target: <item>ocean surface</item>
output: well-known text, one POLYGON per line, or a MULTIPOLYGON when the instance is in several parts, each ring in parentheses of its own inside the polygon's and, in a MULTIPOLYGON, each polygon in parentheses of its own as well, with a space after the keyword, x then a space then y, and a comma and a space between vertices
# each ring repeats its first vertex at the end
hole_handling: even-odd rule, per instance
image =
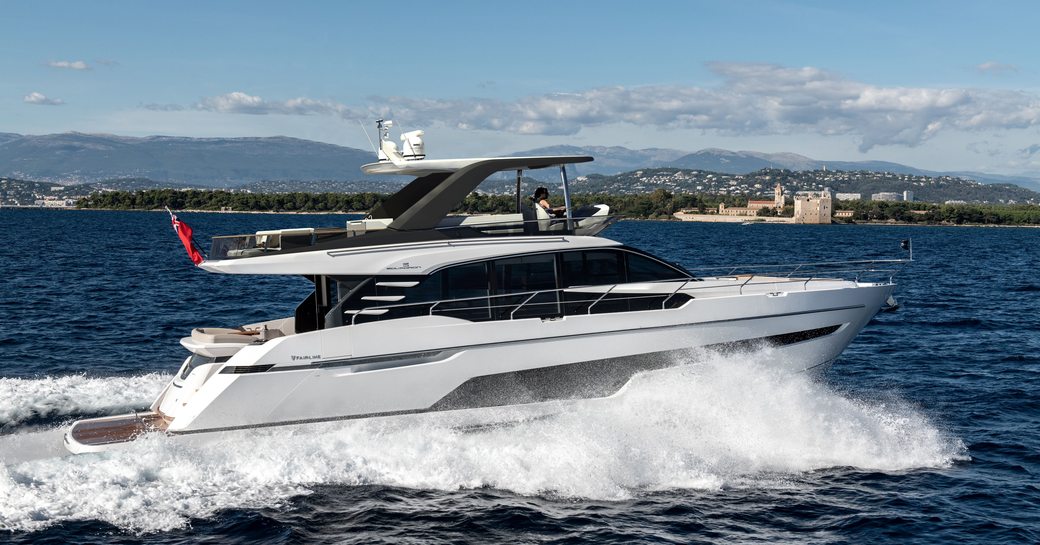
MULTIPOLYGON (((740 225, 623 221, 603 234, 690 267, 904 257, 899 240, 913 238, 915 261, 897 272, 899 311, 878 315, 820 381, 770 370, 759 353, 678 362, 671 368, 638 376, 615 398, 567 404, 555 416, 491 428, 460 428, 442 414, 357 421, 294 430, 270 429, 194 446, 152 436, 121 452, 73 457, 44 457, 71 420, 146 407, 186 356, 177 341, 194 327, 236 325, 289 314, 310 286, 302 278, 213 275, 193 268, 163 213, 0 209, 0 543, 739 543, 1040 543, 1040 229, 867 226, 740 225)), ((181 214, 200 238, 267 228, 342 225, 345 215, 181 214)))

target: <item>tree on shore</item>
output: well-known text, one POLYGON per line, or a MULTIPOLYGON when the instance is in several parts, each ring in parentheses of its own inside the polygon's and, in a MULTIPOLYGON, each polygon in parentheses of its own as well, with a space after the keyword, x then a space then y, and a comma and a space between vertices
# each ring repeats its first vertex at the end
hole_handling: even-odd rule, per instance
MULTIPOLYGON (((377 193, 255 193, 218 190, 189 190, 155 189, 136 191, 112 191, 96 192, 76 202, 79 208, 133 210, 154 210, 166 207, 176 210, 214 210, 293 212, 366 212, 389 196, 377 193)), ((937 224, 1040 225, 1040 206, 1032 205, 958 204, 945 205, 917 202, 839 201, 834 208, 854 210, 853 221, 893 221, 910 223, 937 224)), ((572 196, 572 205, 576 207, 593 204, 608 204, 612 213, 633 218, 671 219, 674 213, 684 210, 706 211, 717 208, 721 202, 729 206, 745 206, 747 201, 737 196, 706 194, 674 194, 664 188, 648 194, 578 194, 572 196)), ((472 192, 454 209, 455 213, 478 214, 515 212, 515 197, 511 195, 492 195, 472 192)), ((787 205, 779 214, 790 217, 793 213, 793 206, 787 205)), ((563 204, 562 195, 550 195, 550 202, 563 204)))

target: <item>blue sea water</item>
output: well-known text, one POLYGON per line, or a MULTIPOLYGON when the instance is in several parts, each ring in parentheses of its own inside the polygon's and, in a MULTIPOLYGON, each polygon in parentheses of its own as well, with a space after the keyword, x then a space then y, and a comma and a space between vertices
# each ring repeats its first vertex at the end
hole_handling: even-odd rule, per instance
MULTIPOLYGON (((306 430, 257 432, 202 446, 185 446, 154 436, 118 453, 22 460, 18 449, 31 438, 52 437, 73 419, 146 407, 185 355, 176 341, 193 327, 233 325, 289 314, 310 285, 301 278, 214 275, 192 268, 164 213, 0 209, 0 538, 0 542, 23 543, 634 543, 790 542, 807 543, 1037 543, 1040 534, 1040 230, 950 227, 739 225, 624 221, 603 234, 692 268, 722 265, 903 257, 898 241, 913 238, 915 260, 896 275, 901 310, 877 316, 820 381, 772 372, 751 355, 723 356, 638 376, 619 397, 569 406, 555 417, 478 431, 460 430, 435 417, 359 421, 306 430)), ((343 224, 343 215, 184 214, 200 238, 269 228, 343 224)))

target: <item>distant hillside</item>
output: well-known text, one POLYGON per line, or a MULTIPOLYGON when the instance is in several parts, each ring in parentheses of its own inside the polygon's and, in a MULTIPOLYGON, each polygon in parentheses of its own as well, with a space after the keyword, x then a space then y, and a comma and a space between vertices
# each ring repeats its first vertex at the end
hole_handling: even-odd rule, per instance
MULTIPOLYGON (((765 169, 786 169, 796 171, 830 170, 839 171, 866 171, 928 176, 932 177, 951 176, 970 179, 989 184, 1013 184, 1036 191, 1040 191, 1040 179, 1023 176, 1005 176, 974 172, 956 172, 932 171, 886 161, 835 161, 819 160, 792 153, 765 153, 749 151, 734 151, 712 148, 689 153, 666 149, 632 150, 621 147, 592 147, 559 146, 519 152, 513 155, 533 155, 541 152, 586 155, 593 155, 595 162, 575 166, 574 175, 594 174, 610 175, 650 168, 674 168, 698 170, 730 174, 746 174, 765 169)), ((531 172, 532 176, 542 180, 554 180, 555 173, 546 170, 531 172)))
POLYGON ((705 170, 715 172, 737 174, 743 174, 769 168, 787 168, 793 170, 810 170, 818 167, 818 162, 803 156, 795 154, 771 154, 752 152, 737 152, 719 149, 706 149, 680 157, 665 166, 679 168, 705 170))
POLYGON ((639 170, 610 176, 596 175, 580 176, 575 179, 571 190, 577 193, 603 193, 612 195, 643 194, 664 190, 674 194, 711 194, 747 197, 759 196, 770 197, 777 182, 781 183, 788 195, 801 191, 819 191, 827 187, 836 192, 860 193, 863 199, 869 199, 872 193, 912 191, 915 200, 941 203, 952 200, 976 203, 1040 204, 1040 193, 1011 184, 984 184, 971 180, 948 176, 931 176, 862 171, 841 171, 823 170, 801 171, 766 169, 747 174, 729 174, 699 170, 671 168, 639 170))
MULTIPOLYGON (((374 160, 370 151, 287 137, 249 138, 194 138, 159 136, 139 138, 108 135, 69 133, 35 136, 0 133, 0 177, 65 184, 106 182, 117 179, 150 180, 162 187, 213 187, 228 188, 255 185, 257 191, 311 191, 323 186, 341 186, 350 191, 389 191, 406 182, 406 177, 364 176, 359 166, 374 160)), ((796 171, 832 170, 884 172, 938 177, 947 175, 973 179, 986 183, 1009 183, 1040 191, 1040 180, 1024 177, 1002 176, 979 173, 935 172, 883 161, 823 161, 791 153, 768 153, 706 149, 692 153, 671 149, 654 148, 637 150, 619 147, 565 145, 539 148, 511 154, 515 156, 555 154, 593 156, 596 161, 567 167, 571 177, 596 174, 609 175, 655 168, 678 168, 732 174, 746 174, 776 167, 796 171)), ((524 173, 540 185, 551 185, 559 179, 556 169, 543 169, 524 173)), ((486 185, 482 188, 506 186, 508 177, 486 185)))
MULTIPOLYGON (((788 195, 801 191, 818 191, 825 188, 844 193, 860 193, 863 200, 869 199, 872 193, 913 191, 915 201, 938 203, 954 201, 982 204, 1040 204, 1040 193, 1010 184, 986 184, 950 176, 929 176, 861 171, 848 172, 827 170, 803 171, 767 169, 744 175, 737 175, 687 169, 662 168, 640 170, 609 176, 594 174, 578 176, 573 179, 571 192, 577 195, 600 195, 599 200, 638 196, 671 194, 680 199, 688 197, 713 199, 739 204, 753 197, 771 198, 774 185, 780 182, 788 195)), ((122 179, 96 183, 65 186, 13 179, 0 179, 0 205, 32 205, 36 200, 49 198, 76 199, 92 194, 108 195, 114 192, 139 192, 165 188, 170 185, 143 179, 122 179)), ((401 183, 320 181, 312 182, 269 182, 242 185, 220 193, 227 195, 271 195, 302 192, 312 194, 356 195, 364 193, 391 193, 401 187, 401 183)), ((515 190, 515 178, 494 176, 481 185, 478 192, 511 198, 515 190)), ((522 182, 524 195, 530 195, 538 185, 549 185, 526 176, 522 182)), ((198 194, 179 186, 173 193, 198 194)), ((255 202, 243 197, 228 197, 248 202, 255 202)), ((234 204, 229 201, 221 206, 234 204)), ((559 192, 552 186, 553 193, 559 192)))
MULTIPOLYGON (((594 162, 570 166, 578 175, 595 173, 606 174, 613 174, 640 168, 655 168, 672 165, 676 159, 684 155, 682 151, 670 149, 654 148, 635 150, 617 146, 608 147, 600 146, 587 146, 583 147, 564 145, 538 148, 511 154, 513 156, 554 155, 589 155, 595 158, 594 162)), ((540 179, 558 178, 557 170, 545 169, 529 173, 540 179)))
POLYGON ((60 183, 87 183, 116 178, 146 178, 160 182, 207 187, 226 187, 265 180, 357 180, 366 178, 359 170, 361 165, 372 161, 373 155, 369 151, 286 137, 252 138, 189 138, 158 136, 139 138, 105 135, 70 133, 39 136, 14 135, 0 133, 0 176, 60 183))

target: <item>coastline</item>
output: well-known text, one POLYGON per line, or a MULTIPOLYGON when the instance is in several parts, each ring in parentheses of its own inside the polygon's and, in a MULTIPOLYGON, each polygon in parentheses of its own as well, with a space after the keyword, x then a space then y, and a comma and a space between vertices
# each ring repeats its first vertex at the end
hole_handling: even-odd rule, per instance
MULTIPOLYGON (((968 223, 959 224, 949 223, 921 223, 886 221, 833 222, 826 224, 795 223, 791 221, 752 221, 746 223, 753 225, 762 225, 771 224, 775 225, 832 226, 848 225, 853 226, 891 226, 896 227, 900 226, 917 227, 981 227, 1004 228, 1040 228, 1040 224, 990 224, 968 223)), ((630 218, 648 221, 681 221, 687 223, 727 223, 740 225, 740 223, 733 221, 668 220, 643 218, 630 218)))
MULTIPOLYGON (((989 224, 967 223, 962 224, 942 223, 919 223, 888 221, 861 221, 861 222, 818 224, 823 225, 891 226, 924 227, 976 227, 999 228, 1040 228, 1040 224, 989 224)), ((178 209, 176 213, 239 214, 304 215, 364 215, 369 211, 282 211, 178 209)), ((739 225, 746 222, 750 224, 809 225, 814 224, 796 224, 791 221, 777 221, 781 220, 790 220, 790 218, 766 218, 735 221, 731 220, 713 221, 688 220, 632 217, 622 217, 621 221, 644 221, 690 223, 727 223, 739 225)), ((0 208, 1 209, 71 211, 116 211, 139 212, 167 212, 163 209, 84 208, 74 207, 56 207, 16 206, 8 205, 0 208)), ((476 215, 489 215, 487 214, 472 214, 476 215)))
MULTIPOLYGON (((368 210, 362 211, 275 211, 253 210, 217 210, 195 209, 176 209, 175 213, 200 213, 223 214, 268 214, 291 215, 319 215, 342 214, 367 214, 368 210)), ((9 205, 0 207, 0 210, 7 209, 32 210, 77 211, 115 211, 138 212, 166 212, 165 209, 114 208, 97 208, 63 207, 16 206, 9 205)))

